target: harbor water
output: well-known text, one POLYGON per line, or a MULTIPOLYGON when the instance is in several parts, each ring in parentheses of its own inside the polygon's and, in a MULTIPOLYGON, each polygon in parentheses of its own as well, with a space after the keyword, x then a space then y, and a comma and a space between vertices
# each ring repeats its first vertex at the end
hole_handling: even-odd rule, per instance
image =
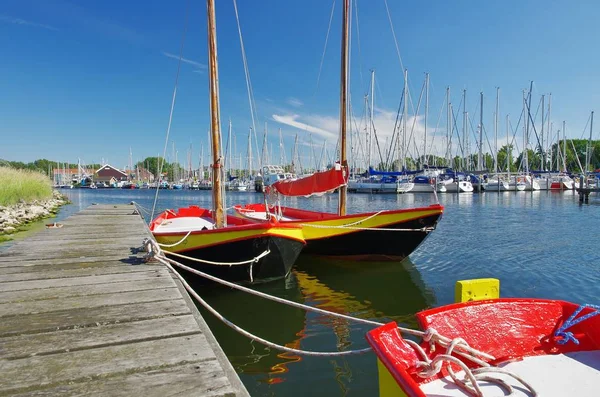
MULTIPOLYGON (((260 291, 325 309, 382 322, 396 321, 406 326, 415 327, 414 315, 417 311, 453 302, 454 281, 469 278, 492 277, 501 279, 501 296, 563 299, 579 303, 600 304, 600 249, 596 233, 600 222, 600 198, 592 193, 589 204, 579 204, 577 195, 570 191, 560 192, 539 191, 472 194, 441 194, 438 199, 446 208, 438 227, 410 258, 402 262, 359 262, 308 257, 301 257, 288 279, 256 286, 260 291)), ((251 395, 256 396, 368 396, 377 394, 377 369, 374 354, 339 358, 303 357, 272 350, 238 335, 206 312, 201 311, 251 395)), ((364 335, 369 327, 288 307, 224 287, 198 285, 199 294, 231 321, 268 340, 291 347, 317 351, 347 350, 368 347, 364 335)), ((145 208, 152 208, 155 192, 150 190, 74 189, 63 191, 73 202, 62 209, 56 221, 92 204, 123 203, 135 201, 145 208)), ((348 213, 433 205, 435 198, 432 194, 374 195, 349 195, 348 213)), ((210 206, 210 191, 160 191, 156 211, 190 205, 210 206)), ((287 199, 285 205, 320 211, 337 211, 336 194, 308 199, 287 199)), ((260 194, 230 192, 227 196, 228 205, 261 202, 260 194)))

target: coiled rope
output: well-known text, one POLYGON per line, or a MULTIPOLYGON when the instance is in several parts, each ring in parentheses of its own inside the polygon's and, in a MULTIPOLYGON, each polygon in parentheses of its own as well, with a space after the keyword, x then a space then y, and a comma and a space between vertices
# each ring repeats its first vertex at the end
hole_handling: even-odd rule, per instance
MULTIPOLYGON (((439 374, 445 363, 447 372, 455 384, 463 391, 471 395, 479 397, 485 397, 480 387, 479 381, 483 381, 495 384, 506 391, 507 395, 511 395, 513 391, 513 387, 502 379, 498 378, 494 378, 485 374, 490 372, 502 374, 509 376, 521 383, 524 387, 530 391, 532 396, 537 396, 537 393, 532 386, 519 376, 503 368, 493 367, 488 362, 474 358, 470 359, 481 367, 472 369, 463 362, 452 355, 454 348, 461 346, 468 346, 468 344, 463 338, 456 338, 447 346, 445 354, 439 354, 432 361, 428 356, 421 346, 414 341, 406 339, 405 341, 421 356, 422 360, 417 363, 417 366, 424 369, 416 374, 420 377, 426 379, 439 374), (463 379, 459 379, 455 373, 451 364, 456 364, 463 370, 465 375, 463 379)), ((435 336, 436 331, 430 328, 423 340, 428 343, 435 336)))

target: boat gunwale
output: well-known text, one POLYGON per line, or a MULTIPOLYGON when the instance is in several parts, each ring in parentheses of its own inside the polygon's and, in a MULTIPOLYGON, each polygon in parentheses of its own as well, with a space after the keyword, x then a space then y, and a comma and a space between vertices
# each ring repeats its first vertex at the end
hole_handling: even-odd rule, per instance
MULTIPOLYGON (((443 213, 445 207, 440 204, 433 204, 426 207, 420 207, 403 209, 385 210, 362 213, 358 213, 348 214, 341 216, 334 213, 313 211, 281 206, 282 210, 289 209, 309 215, 310 214, 316 214, 321 216, 325 215, 326 216, 318 219, 298 219, 291 221, 280 221, 279 223, 287 224, 291 223, 302 222, 325 221, 332 220, 345 219, 364 216, 365 217, 372 216, 376 214, 383 214, 388 215, 413 212, 422 211, 434 211, 439 210, 440 213, 443 213)), ((246 210, 250 210, 249 206, 265 206, 261 203, 255 203, 253 204, 248 204, 244 206, 240 205, 235 205, 234 210, 238 211, 238 209, 246 210)), ((257 221, 268 222, 265 220, 256 219, 257 221)))
MULTIPOLYGON (((404 223, 411 222, 423 218, 437 215, 442 217, 444 207, 438 204, 427 207, 423 207, 397 210, 386 210, 379 212, 353 214, 342 216, 332 215, 334 216, 317 219, 298 219, 287 221, 280 221, 280 223, 303 227, 311 227, 311 224, 316 224, 324 222, 340 220, 346 219, 350 220, 356 218, 364 217, 367 218, 376 215, 393 215, 421 211, 432 211, 431 214, 410 217, 405 219, 382 223, 362 229, 359 225, 355 228, 349 227, 344 229, 343 225, 331 225, 332 228, 338 229, 338 233, 335 233, 335 236, 341 236, 349 234, 370 231, 378 231, 378 229, 387 228, 394 225, 400 225, 404 223)), ((313 241, 331 238, 331 235, 310 237, 307 241, 313 241)), ((258 223, 266 223, 269 221, 248 217, 240 213, 246 219, 250 219, 258 223)), ((321 213, 291 208, 295 211, 300 211, 309 213, 326 214, 331 213, 321 213)), ((414 232, 421 232, 426 233, 426 231, 415 229, 414 232)), ((438 223, 439 219, 434 223, 433 228, 438 223)), ((321 225, 326 229, 328 225, 321 225)), ((253 204, 260 205, 264 206, 264 204, 253 204)), ((287 208, 291 207, 282 207, 282 209, 287 208)))

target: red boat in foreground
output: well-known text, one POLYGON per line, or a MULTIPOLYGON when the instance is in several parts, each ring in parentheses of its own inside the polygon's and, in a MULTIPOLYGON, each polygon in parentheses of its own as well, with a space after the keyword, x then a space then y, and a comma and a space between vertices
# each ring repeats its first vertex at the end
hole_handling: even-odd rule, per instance
POLYGON ((380 383, 380 396, 502 396, 510 394, 514 396, 600 396, 600 319, 598 307, 582 306, 560 300, 528 299, 489 299, 453 304, 424 311, 416 315, 420 326, 426 333, 421 344, 402 338, 394 321, 369 332, 366 338, 378 356, 380 383), (464 353, 466 346, 489 355, 464 353), (450 338, 441 343, 438 334, 450 338))

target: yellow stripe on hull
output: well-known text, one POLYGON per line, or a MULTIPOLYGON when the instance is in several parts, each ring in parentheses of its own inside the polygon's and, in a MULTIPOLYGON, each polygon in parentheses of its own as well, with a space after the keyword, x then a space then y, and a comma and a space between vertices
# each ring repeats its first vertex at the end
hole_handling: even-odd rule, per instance
POLYGON ((293 223, 302 225, 302 230, 306 241, 327 238, 360 231, 359 229, 366 228, 380 228, 424 217, 442 214, 442 209, 436 208, 434 209, 424 209, 419 211, 403 212, 383 212, 377 215, 369 214, 358 214, 354 216, 347 216, 343 218, 305 221, 299 221, 293 223))
POLYGON ((225 244, 229 242, 251 239, 270 236, 286 238, 304 242, 303 232, 301 228, 279 227, 276 226, 268 228, 243 230, 234 230, 202 231, 191 234, 182 241, 181 240, 188 233, 168 234, 170 235, 153 234, 159 244, 171 245, 181 241, 180 243, 173 247, 164 247, 163 250, 171 252, 180 252, 207 247, 225 244))

